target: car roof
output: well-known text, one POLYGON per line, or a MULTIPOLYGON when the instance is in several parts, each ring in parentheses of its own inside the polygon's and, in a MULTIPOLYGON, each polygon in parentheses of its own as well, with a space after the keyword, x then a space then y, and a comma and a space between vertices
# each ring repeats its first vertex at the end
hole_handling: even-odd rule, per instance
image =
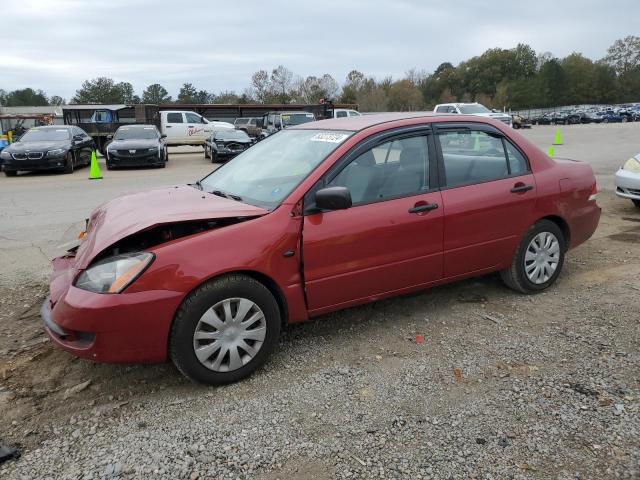
POLYGON ((74 127, 81 128, 74 125, 48 125, 46 126, 39 126, 29 128, 31 129, 36 129, 40 130, 40 129, 44 130, 45 129, 53 129, 58 130, 62 129, 69 130, 73 128, 74 127))
POLYGON ((158 128, 154 125, 150 124, 128 124, 126 125, 122 125, 117 129, 124 128, 158 128))
POLYGON ((360 131, 380 124, 409 119, 425 119, 424 123, 433 122, 446 119, 449 120, 453 117, 462 121, 472 121, 477 122, 479 117, 456 114, 451 114, 428 112, 392 112, 388 113, 375 114, 336 118, 307 123, 293 127, 296 129, 322 129, 335 130, 360 131))

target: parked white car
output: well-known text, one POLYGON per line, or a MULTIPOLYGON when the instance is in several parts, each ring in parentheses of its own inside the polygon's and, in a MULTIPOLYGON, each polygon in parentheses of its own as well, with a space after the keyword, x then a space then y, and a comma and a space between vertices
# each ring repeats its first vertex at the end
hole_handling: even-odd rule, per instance
POLYGON ((614 181, 616 188, 615 194, 623 198, 630 199, 636 207, 640 208, 640 153, 625 162, 616 173, 614 181))
POLYGON ((167 136, 167 145, 175 146, 180 145, 204 145, 205 141, 215 130, 226 129, 235 129, 234 125, 226 122, 210 121, 198 114, 191 111, 168 110, 160 112, 160 118, 161 132, 167 136))
POLYGON ((358 116, 363 115, 359 112, 355 110, 351 109, 343 109, 337 108, 333 110, 333 118, 340 118, 358 116))
POLYGON ((495 113, 481 104, 477 103, 447 103, 443 104, 439 104, 434 108, 434 112, 441 113, 450 113, 471 115, 475 115, 494 119, 502 122, 512 127, 513 125, 512 117, 508 114, 499 112, 495 113))

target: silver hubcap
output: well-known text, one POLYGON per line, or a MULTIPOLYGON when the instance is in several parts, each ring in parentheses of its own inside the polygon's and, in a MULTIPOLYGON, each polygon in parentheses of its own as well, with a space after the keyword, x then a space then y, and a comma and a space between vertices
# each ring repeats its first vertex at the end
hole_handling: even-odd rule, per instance
POLYGON ((557 268, 560 258, 560 246, 558 240, 555 235, 549 232, 541 232, 532 239, 526 251, 524 263, 525 263, 525 271, 528 278, 533 284, 541 284, 547 282, 553 275, 557 268))
POLYGON ((227 372, 235 370, 250 362, 259 351, 263 344, 266 333, 266 321, 262 310, 252 301, 242 298, 230 298, 219 302, 205 312, 200 319, 194 332, 193 341, 194 352, 199 361, 208 369, 219 372, 227 372))

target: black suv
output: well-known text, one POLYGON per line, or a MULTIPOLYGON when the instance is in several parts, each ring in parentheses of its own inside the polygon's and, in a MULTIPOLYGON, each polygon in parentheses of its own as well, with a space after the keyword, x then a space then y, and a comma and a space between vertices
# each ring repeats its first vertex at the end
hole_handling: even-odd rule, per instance
POLYGON ((93 140, 80 127, 62 125, 60 126, 51 126, 35 127, 30 129, 16 141, 0 152, 4 171, 7 176, 15 176, 20 171, 55 170, 61 170, 67 173, 72 173, 77 166, 90 164, 92 151, 95 147, 93 140))

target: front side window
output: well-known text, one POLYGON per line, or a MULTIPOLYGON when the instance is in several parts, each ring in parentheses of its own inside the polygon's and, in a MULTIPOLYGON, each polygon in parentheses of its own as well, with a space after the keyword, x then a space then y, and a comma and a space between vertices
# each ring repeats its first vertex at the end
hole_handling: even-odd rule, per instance
POLYGON ((389 141, 376 146, 360 155, 352 161, 335 177, 330 181, 328 186, 342 186, 349 189, 354 205, 369 203, 405 196, 415 195, 429 189, 429 158, 426 135, 389 141))
POLYGON ((438 136, 442 152, 447 186, 457 186, 483 182, 503 178, 510 175, 508 162, 501 136, 491 134, 483 131, 461 130, 440 132, 438 136))
POLYGON ((204 191, 213 192, 247 203, 270 209, 277 207, 291 192, 303 180, 332 152, 354 132, 342 131, 302 130, 286 129, 268 137, 245 151, 203 179, 201 185, 204 191))
POLYGON ((186 113, 185 114, 187 123, 204 123, 201 116, 198 115, 194 113, 188 112, 186 113))
POLYGON ((347 117, 347 112, 345 111, 340 111, 336 112, 336 118, 347 117))
POLYGON ((176 112, 172 113, 168 113, 167 116, 167 123, 183 123, 183 120, 182 113, 176 112))

